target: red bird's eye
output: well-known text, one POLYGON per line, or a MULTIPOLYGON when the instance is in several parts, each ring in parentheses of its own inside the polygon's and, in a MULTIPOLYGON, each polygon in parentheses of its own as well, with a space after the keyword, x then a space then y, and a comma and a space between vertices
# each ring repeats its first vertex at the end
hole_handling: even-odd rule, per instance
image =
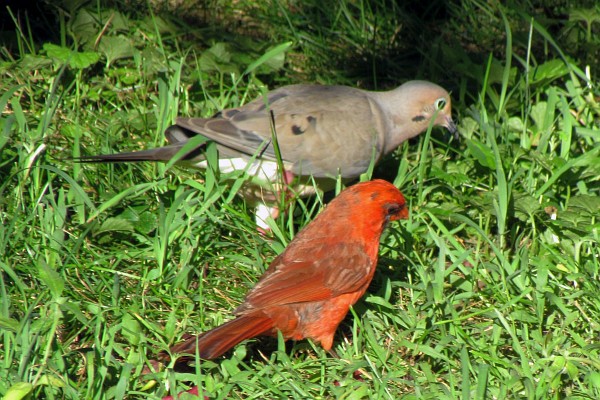
POLYGON ((384 207, 385 210, 387 215, 390 216, 396 215, 400 213, 404 207, 402 205, 398 204, 394 203, 396 204, 386 204, 384 207))

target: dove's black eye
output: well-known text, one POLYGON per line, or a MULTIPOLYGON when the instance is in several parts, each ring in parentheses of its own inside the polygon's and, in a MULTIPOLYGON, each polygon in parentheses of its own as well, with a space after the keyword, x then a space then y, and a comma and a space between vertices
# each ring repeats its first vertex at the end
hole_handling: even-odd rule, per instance
POLYGON ((443 110, 445 107, 447 102, 445 98, 438 98, 434 103, 435 108, 438 110, 443 110))

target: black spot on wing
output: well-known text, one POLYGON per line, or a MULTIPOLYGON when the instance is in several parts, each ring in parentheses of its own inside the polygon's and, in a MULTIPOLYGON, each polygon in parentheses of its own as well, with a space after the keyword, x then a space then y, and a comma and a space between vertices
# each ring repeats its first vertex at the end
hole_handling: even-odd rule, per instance
POLYGON ((292 128, 292 133, 295 135, 300 135, 304 133, 306 131, 301 128, 301 127, 297 125, 293 125, 292 128))
MULTIPOLYGON (((298 125, 294 124, 292 127, 292 133, 295 135, 300 135, 306 132, 307 128, 305 126, 304 128, 298 125)), ((314 128, 316 124, 316 118, 310 115, 306 117, 306 122, 307 120, 308 124, 314 128)), ((291 117, 296 120, 300 117, 296 114, 292 114, 291 117)))

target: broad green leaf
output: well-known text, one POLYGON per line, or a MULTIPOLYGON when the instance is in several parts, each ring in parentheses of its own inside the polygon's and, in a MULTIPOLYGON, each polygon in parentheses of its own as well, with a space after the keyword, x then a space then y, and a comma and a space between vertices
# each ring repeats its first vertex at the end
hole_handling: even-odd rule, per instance
POLYGON ((19 382, 12 385, 4 395, 3 400, 19 400, 24 398, 30 394, 33 389, 33 385, 31 383, 23 382, 19 382))
POLYGON ((467 139, 467 146, 472 156, 483 166, 492 169, 496 169, 496 164, 494 155, 491 149, 475 139, 467 139))
POLYGON ((529 82, 532 84, 538 83, 544 81, 550 81, 561 77, 569 73, 569 69, 563 61, 558 59, 553 59, 542 64, 530 70, 529 77, 529 82))
POLYGON ((134 228, 132 223, 126 219, 113 217, 114 218, 107 218, 102 224, 99 229, 95 230, 93 234, 97 235, 101 233, 116 231, 122 231, 133 232, 134 228))
POLYGON ((101 40, 98 46, 98 51, 104 54, 107 60, 107 64, 111 65, 115 60, 133 57, 135 49, 130 39, 122 35, 117 36, 104 36, 101 40))
POLYGON ((98 53, 92 52, 73 52, 71 57, 69 61, 69 65, 76 69, 84 69, 98 62, 100 57, 98 53))
POLYGON ((141 326, 139 322, 136 318, 132 316, 127 312, 123 317, 121 323, 121 332, 123 336, 124 336, 128 343, 135 346, 139 344, 141 335, 141 326))
POLYGON ((38 266, 39 278, 50 290, 54 299, 60 297, 64 289, 65 283, 60 274, 43 262, 40 262, 38 266))

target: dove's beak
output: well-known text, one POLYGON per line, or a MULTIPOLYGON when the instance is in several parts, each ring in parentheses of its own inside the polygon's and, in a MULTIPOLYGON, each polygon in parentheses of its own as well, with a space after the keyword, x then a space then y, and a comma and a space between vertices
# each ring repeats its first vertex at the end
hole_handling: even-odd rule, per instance
POLYGON ((448 131, 452 134, 453 134, 455 140, 459 140, 459 136, 457 127, 455 123, 450 116, 449 116, 445 118, 445 125, 444 125, 448 131))

